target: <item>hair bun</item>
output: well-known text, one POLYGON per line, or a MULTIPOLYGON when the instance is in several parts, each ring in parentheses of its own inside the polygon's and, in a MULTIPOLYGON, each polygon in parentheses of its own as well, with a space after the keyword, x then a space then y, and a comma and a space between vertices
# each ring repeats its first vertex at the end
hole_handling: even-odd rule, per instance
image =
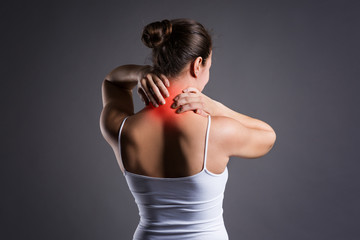
POLYGON ((160 22, 159 21, 151 23, 145 26, 143 31, 141 40, 147 47, 152 48, 156 48, 164 44, 165 41, 169 38, 172 31, 172 25, 170 21, 165 19, 166 20, 164 20, 160 22))

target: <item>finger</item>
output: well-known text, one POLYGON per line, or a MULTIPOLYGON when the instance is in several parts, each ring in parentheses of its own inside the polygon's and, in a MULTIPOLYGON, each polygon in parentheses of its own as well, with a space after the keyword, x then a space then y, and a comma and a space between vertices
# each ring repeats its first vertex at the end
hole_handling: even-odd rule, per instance
POLYGON ((199 93, 200 92, 197 88, 191 87, 189 87, 183 90, 184 93, 188 92, 192 92, 199 93))
POLYGON ((202 104, 200 103, 189 103, 187 104, 181 105, 176 111, 176 113, 180 113, 188 111, 192 111, 197 109, 202 108, 202 104))
POLYGON ((180 98, 176 101, 175 101, 173 105, 174 105, 175 108, 182 105, 193 103, 200 103, 203 108, 203 104, 200 100, 200 97, 196 96, 185 96, 181 98, 180 98))
MULTIPOLYGON (((148 76, 148 80, 147 83, 149 87, 149 88, 152 92, 154 97, 156 98, 158 103, 165 104, 165 101, 161 93, 160 92, 158 87, 154 82, 155 79, 149 74, 148 76)), ((160 78, 158 81, 162 82, 161 81, 160 78)), ((157 78, 155 75, 154 77, 157 78)))
POLYGON ((196 108, 195 113, 205 117, 209 114, 205 114, 207 113, 201 109, 197 109, 196 108))
POLYGON ((178 95, 173 99, 174 102, 171 107, 174 108, 175 108, 183 104, 189 103, 191 102, 198 101, 200 100, 200 96, 197 96, 193 93, 182 93, 178 95))
POLYGON ((166 76, 162 74, 161 73, 160 77, 162 81, 163 81, 166 86, 166 87, 170 87, 170 82, 166 76))
POLYGON ((145 88, 146 86, 147 77, 143 77, 140 81, 140 87, 138 88, 145 88))
POLYGON ((176 101, 177 101, 182 98, 190 96, 192 97, 197 95, 197 93, 193 92, 184 92, 186 93, 181 93, 175 96, 173 100, 176 101))
POLYGON ((159 89, 162 95, 162 96, 169 97, 169 93, 165 85, 164 86, 164 82, 159 78, 157 76, 154 80, 154 81, 156 85, 159 89))
POLYGON ((144 91, 145 89, 146 95, 147 95, 149 100, 153 105, 154 107, 158 107, 157 101, 155 99, 148 85, 147 84, 147 80, 146 83, 143 87, 144 91))

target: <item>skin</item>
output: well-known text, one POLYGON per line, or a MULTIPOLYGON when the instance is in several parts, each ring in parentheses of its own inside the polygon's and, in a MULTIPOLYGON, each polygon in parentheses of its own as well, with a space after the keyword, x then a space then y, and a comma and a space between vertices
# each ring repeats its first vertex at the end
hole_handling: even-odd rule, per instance
MULTIPOLYGON (((150 66, 128 65, 117 67, 106 76, 102 86, 103 108, 100 118, 100 126, 103 136, 113 149, 118 162, 120 162, 118 139, 118 134, 121 123, 125 117, 129 116, 124 125, 121 136, 121 154, 125 169, 129 172, 154 177, 166 177, 171 178, 189 176, 199 173, 203 167, 204 148, 207 123, 206 115, 210 114, 212 119, 209 135, 206 169, 218 175, 224 171, 230 156, 245 158, 258 158, 268 153, 275 143, 276 135, 273 129, 265 122, 234 111, 203 94, 201 92, 209 80, 209 73, 211 65, 211 54, 203 65, 203 60, 200 56, 191 62, 174 78, 168 78, 154 74, 150 66), (140 96, 147 105, 135 115, 133 106, 132 89, 138 85, 138 92, 140 96)), ((120 165, 121 171, 125 170, 120 165)))

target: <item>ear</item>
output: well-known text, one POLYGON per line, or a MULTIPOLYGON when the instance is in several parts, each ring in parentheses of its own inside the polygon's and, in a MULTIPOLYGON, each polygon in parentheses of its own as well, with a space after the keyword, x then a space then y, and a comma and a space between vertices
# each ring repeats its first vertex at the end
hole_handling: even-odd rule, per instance
POLYGON ((202 57, 197 57, 191 65, 191 72, 192 74, 195 78, 198 77, 202 63, 203 60, 202 57))

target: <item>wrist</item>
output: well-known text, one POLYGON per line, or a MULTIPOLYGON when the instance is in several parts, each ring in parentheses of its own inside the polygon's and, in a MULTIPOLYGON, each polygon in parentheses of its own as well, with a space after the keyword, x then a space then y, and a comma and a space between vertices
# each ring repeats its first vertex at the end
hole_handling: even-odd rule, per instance
POLYGON ((225 106, 221 103, 215 100, 212 100, 214 104, 215 107, 214 108, 211 115, 216 116, 220 116, 222 112, 222 110, 224 107, 225 106))

